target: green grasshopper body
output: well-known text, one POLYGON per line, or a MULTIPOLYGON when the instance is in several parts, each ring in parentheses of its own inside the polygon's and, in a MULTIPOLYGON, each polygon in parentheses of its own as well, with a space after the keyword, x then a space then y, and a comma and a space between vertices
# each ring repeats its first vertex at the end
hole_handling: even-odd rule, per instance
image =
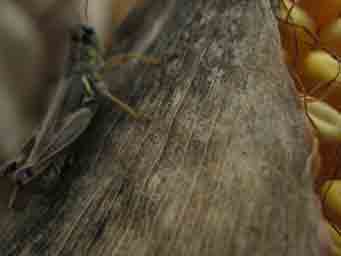
POLYGON ((67 148, 76 141, 79 136, 85 131, 95 114, 102 99, 108 98, 113 101, 126 111, 135 117, 140 116, 128 106, 111 95, 107 86, 101 78, 104 71, 105 62, 98 52, 98 44, 94 30, 87 26, 81 25, 72 31, 69 60, 67 70, 65 76, 59 84, 55 96, 43 121, 40 128, 25 144, 19 154, 5 163, 0 168, 0 176, 8 177, 15 184, 15 188, 10 199, 9 206, 11 207, 15 201, 17 192, 23 187, 46 172, 50 172, 55 166, 62 166, 68 155, 67 148))

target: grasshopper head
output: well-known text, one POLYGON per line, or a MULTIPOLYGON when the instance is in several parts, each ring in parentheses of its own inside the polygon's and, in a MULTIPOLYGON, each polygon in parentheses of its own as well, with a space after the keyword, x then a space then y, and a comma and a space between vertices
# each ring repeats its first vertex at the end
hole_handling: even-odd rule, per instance
MULTIPOLYGON (((83 66, 87 66, 86 70, 90 70, 97 66, 100 61, 101 57, 99 43, 95 30, 91 27, 82 24, 73 27, 71 31, 71 46, 70 57, 72 61, 76 66, 76 70, 80 63, 82 63, 82 70, 85 71, 83 66)), ((72 68, 75 69, 75 65, 71 65, 72 68)))
POLYGON ((85 45, 98 47, 97 46, 98 42, 95 31, 92 27, 82 24, 75 26, 71 31, 71 38, 73 42, 77 43, 81 43, 85 45))

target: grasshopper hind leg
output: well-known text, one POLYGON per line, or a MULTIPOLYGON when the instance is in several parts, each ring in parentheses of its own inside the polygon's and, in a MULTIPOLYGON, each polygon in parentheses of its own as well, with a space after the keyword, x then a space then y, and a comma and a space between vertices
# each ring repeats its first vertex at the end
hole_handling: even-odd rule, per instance
POLYGON ((10 209, 23 209, 27 206, 30 201, 32 194, 29 188, 25 186, 22 186, 15 184, 13 188, 13 185, 12 188, 11 192, 7 198, 7 207, 10 209))
MULTIPOLYGON (((150 65, 160 65, 162 61, 158 58, 150 57, 140 54, 135 54, 132 53, 128 54, 114 55, 105 62, 104 68, 104 72, 110 70, 114 66, 125 64, 131 61, 138 61, 150 65)), ((95 87, 101 94, 107 98, 125 112, 135 119, 138 120, 150 121, 150 118, 143 114, 134 110, 134 109, 125 103, 115 96, 111 94, 109 90, 107 84, 103 82, 96 83, 95 87)))
POLYGON ((146 121, 150 121, 150 118, 148 117, 144 114, 135 110, 130 106, 115 96, 111 94, 106 83, 102 81, 97 83, 95 85, 98 92, 103 96, 108 99, 114 104, 117 106, 123 111, 129 115, 133 118, 137 120, 146 121))
POLYGON ((12 209, 17 198, 17 196, 19 189, 20 189, 18 185, 15 185, 15 186, 10 196, 8 204, 8 208, 12 209))
POLYGON ((40 177, 25 185, 18 184, 14 184, 14 186, 10 194, 8 202, 8 208, 13 209, 22 209, 26 207, 28 203, 32 198, 32 196, 37 195, 43 196, 49 193, 54 191, 60 181, 61 169, 58 165, 53 163, 50 168, 50 171, 45 173, 40 177))

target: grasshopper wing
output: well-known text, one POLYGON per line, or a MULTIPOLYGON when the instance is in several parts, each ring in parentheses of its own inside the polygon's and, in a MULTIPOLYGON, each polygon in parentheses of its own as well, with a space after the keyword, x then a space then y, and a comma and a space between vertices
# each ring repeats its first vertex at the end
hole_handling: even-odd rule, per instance
POLYGON ((32 165, 25 165, 23 166, 15 172, 15 179, 19 181, 22 185, 26 184, 39 175, 45 171, 49 166, 49 161, 52 161, 60 153, 73 143, 86 129, 90 123, 94 113, 90 108, 86 108, 84 107, 66 117, 61 127, 51 140, 51 142, 46 146, 39 158, 38 162, 32 165))
POLYGON ((32 136, 25 142, 17 155, 3 163, 0 167, 0 176, 2 176, 6 175, 10 172, 14 171, 18 166, 19 164, 24 162, 28 157, 32 149, 35 142, 36 136, 36 132, 34 132, 32 136))
POLYGON ((79 110, 73 113, 66 117, 60 129, 53 137, 50 144, 46 148, 43 152, 45 152, 41 156, 39 162, 50 159, 54 155, 62 151, 76 140, 86 129, 89 125, 94 115, 94 113, 90 108, 84 107, 79 110))

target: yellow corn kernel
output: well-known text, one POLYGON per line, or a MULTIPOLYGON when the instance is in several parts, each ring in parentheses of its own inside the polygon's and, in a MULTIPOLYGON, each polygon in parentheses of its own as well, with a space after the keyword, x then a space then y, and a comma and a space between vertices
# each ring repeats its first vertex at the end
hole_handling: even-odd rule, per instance
POLYGON ((309 53, 304 61, 304 74, 311 79, 314 79, 320 82, 329 82, 335 80, 341 82, 341 66, 339 62, 335 58, 325 51, 320 50, 316 50, 309 53))
POLYGON ((314 43, 314 38, 316 38, 316 27, 313 19, 301 8, 295 5, 291 1, 287 0, 282 0, 281 3, 280 13, 279 16, 282 21, 279 23, 279 27, 281 34, 281 39, 283 48, 288 52, 288 56, 294 61, 301 60, 309 51, 314 43))
POLYGON ((307 32, 314 33, 312 34, 316 33, 316 26, 314 21, 303 9, 296 5, 292 2, 288 0, 282 0, 281 2, 279 15, 281 19, 288 21, 289 23, 297 25, 297 27, 296 27, 303 40, 306 36, 308 39, 312 40, 310 35, 307 36, 307 32))
POLYGON ((331 41, 340 40, 341 38, 341 18, 338 18, 326 26, 320 31, 319 35, 322 42, 327 42, 331 41))
POLYGON ((326 227, 331 239, 333 244, 331 246, 332 256, 341 256, 341 238, 340 233, 341 235, 341 231, 338 227, 334 226, 327 222, 325 222, 326 227))
POLYGON ((340 47, 341 41, 341 18, 338 18, 326 26, 320 31, 319 35, 321 40, 321 44, 335 54, 340 55, 341 55, 341 45, 340 47))
POLYGON ((331 22, 336 18, 337 18, 340 13, 341 9, 341 0, 322 0, 318 1, 310 0, 300 0, 298 4, 310 14, 314 19, 315 20, 318 27, 321 28, 327 24, 331 22))
POLYGON ((329 180, 331 181, 326 181, 322 186, 320 191, 321 195, 322 208, 324 213, 327 217, 329 221, 333 223, 336 227, 341 227, 341 180, 329 180))
POLYGON ((321 101, 315 101, 307 103, 307 113, 317 131, 319 135, 320 139, 328 141, 341 141, 341 114, 329 105, 321 101))

